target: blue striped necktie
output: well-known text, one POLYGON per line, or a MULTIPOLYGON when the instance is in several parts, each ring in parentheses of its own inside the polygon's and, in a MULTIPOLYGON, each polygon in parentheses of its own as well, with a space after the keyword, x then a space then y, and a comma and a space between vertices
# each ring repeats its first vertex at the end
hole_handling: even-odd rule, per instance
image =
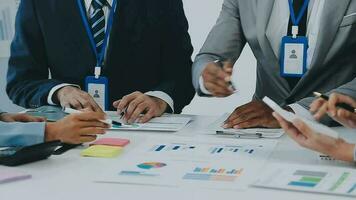
POLYGON ((105 15, 103 9, 105 6, 109 6, 107 0, 93 0, 91 4, 94 10, 92 14, 90 16, 90 23, 96 47, 97 52, 100 53, 102 50, 104 44, 106 28, 105 25, 105 15))

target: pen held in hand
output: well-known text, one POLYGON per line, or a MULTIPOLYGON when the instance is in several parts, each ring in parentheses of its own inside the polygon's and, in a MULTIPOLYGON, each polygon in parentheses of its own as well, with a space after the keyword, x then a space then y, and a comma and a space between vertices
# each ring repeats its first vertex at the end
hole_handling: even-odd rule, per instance
MULTIPOLYGON (((356 113, 356 109, 350 105, 345 103, 340 103, 336 104, 337 107, 342 108, 350 112, 355 113, 356 113)), ((327 95, 317 92, 312 93, 316 96, 316 97, 321 98, 327 101, 329 100, 329 97, 327 95)))
MULTIPOLYGON (((122 123, 109 119, 105 119, 107 120, 99 120, 102 122, 109 125, 116 126, 122 126, 122 123)), ((84 112, 77 110, 71 108, 65 107, 64 109, 63 107, 63 112, 64 112, 68 114, 79 114, 84 112)))

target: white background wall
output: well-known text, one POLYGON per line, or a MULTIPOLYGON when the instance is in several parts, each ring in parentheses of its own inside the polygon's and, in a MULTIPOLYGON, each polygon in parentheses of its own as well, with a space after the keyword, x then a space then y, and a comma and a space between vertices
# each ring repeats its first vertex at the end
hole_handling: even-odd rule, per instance
MULTIPOLYGON (((227 98, 205 98, 195 97, 190 105, 185 108, 184 113, 210 115, 219 115, 226 112, 230 112, 237 106, 246 103, 250 100, 255 89, 255 82, 256 78, 255 71, 256 61, 249 47, 246 47, 241 57, 235 66, 233 78, 239 92, 227 98)), ((193 58, 198 53, 200 48, 203 44, 208 33, 214 24, 221 9, 222 0, 183 0, 185 7, 186 14, 190 24, 190 32, 194 48, 193 58)), ((15 112, 19 110, 17 106, 12 105, 5 94, 5 88, 7 64, 7 58, 0 58, 0 108, 15 112)), ((0 43, 0 49, 9 48, 8 46, 0 43)), ((8 0, 0 0, 3 2, 8 0)))

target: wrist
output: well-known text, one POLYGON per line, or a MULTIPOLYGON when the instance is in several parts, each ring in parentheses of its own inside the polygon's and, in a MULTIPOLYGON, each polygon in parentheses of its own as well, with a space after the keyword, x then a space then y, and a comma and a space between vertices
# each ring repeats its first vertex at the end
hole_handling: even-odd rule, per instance
POLYGON ((56 123, 53 123, 49 122, 51 123, 46 123, 45 130, 45 141, 50 141, 59 140, 57 128, 56 123))
POLYGON ((53 98, 53 102, 56 104, 60 104, 61 100, 66 94, 70 94, 71 93, 76 89, 78 88, 71 86, 73 85, 67 85, 69 86, 65 86, 59 89, 54 93, 53 98))
POLYGON ((338 144, 332 153, 330 153, 331 156, 338 160, 339 160, 350 162, 354 162, 355 144, 351 144, 344 141, 345 140, 341 140, 337 142, 339 143, 338 144))
POLYGON ((153 97, 156 102, 157 102, 159 109, 162 115, 167 109, 168 107, 168 104, 163 100, 159 98, 155 97, 153 97))

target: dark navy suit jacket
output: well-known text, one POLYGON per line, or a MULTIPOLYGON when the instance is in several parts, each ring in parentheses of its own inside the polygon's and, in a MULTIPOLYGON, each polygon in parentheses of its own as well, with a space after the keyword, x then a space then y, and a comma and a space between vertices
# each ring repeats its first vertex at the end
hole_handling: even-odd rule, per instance
MULTIPOLYGON (((175 112, 179 113, 185 105, 189 104, 194 94, 191 78, 191 55, 193 50, 188 32, 188 23, 185 16, 181 0, 119 0, 119 6, 114 19, 113 29, 111 33, 106 62, 103 71, 103 75, 109 78, 109 94, 110 104, 128 94, 135 91, 145 92, 150 91, 162 91, 171 96, 174 101, 175 112)), ((31 108, 46 105, 49 92, 53 86, 63 83, 77 84, 84 88, 85 77, 93 74, 96 62, 79 10, 76 0, 26 0, 21 2, 16 20, 16 33, 11 48, 11 57, 9 61, 9 68, 7 78, 7 93, 14 103, 27 108, 31 108), (51 79, 48 78, 50 73, 51 79)))

